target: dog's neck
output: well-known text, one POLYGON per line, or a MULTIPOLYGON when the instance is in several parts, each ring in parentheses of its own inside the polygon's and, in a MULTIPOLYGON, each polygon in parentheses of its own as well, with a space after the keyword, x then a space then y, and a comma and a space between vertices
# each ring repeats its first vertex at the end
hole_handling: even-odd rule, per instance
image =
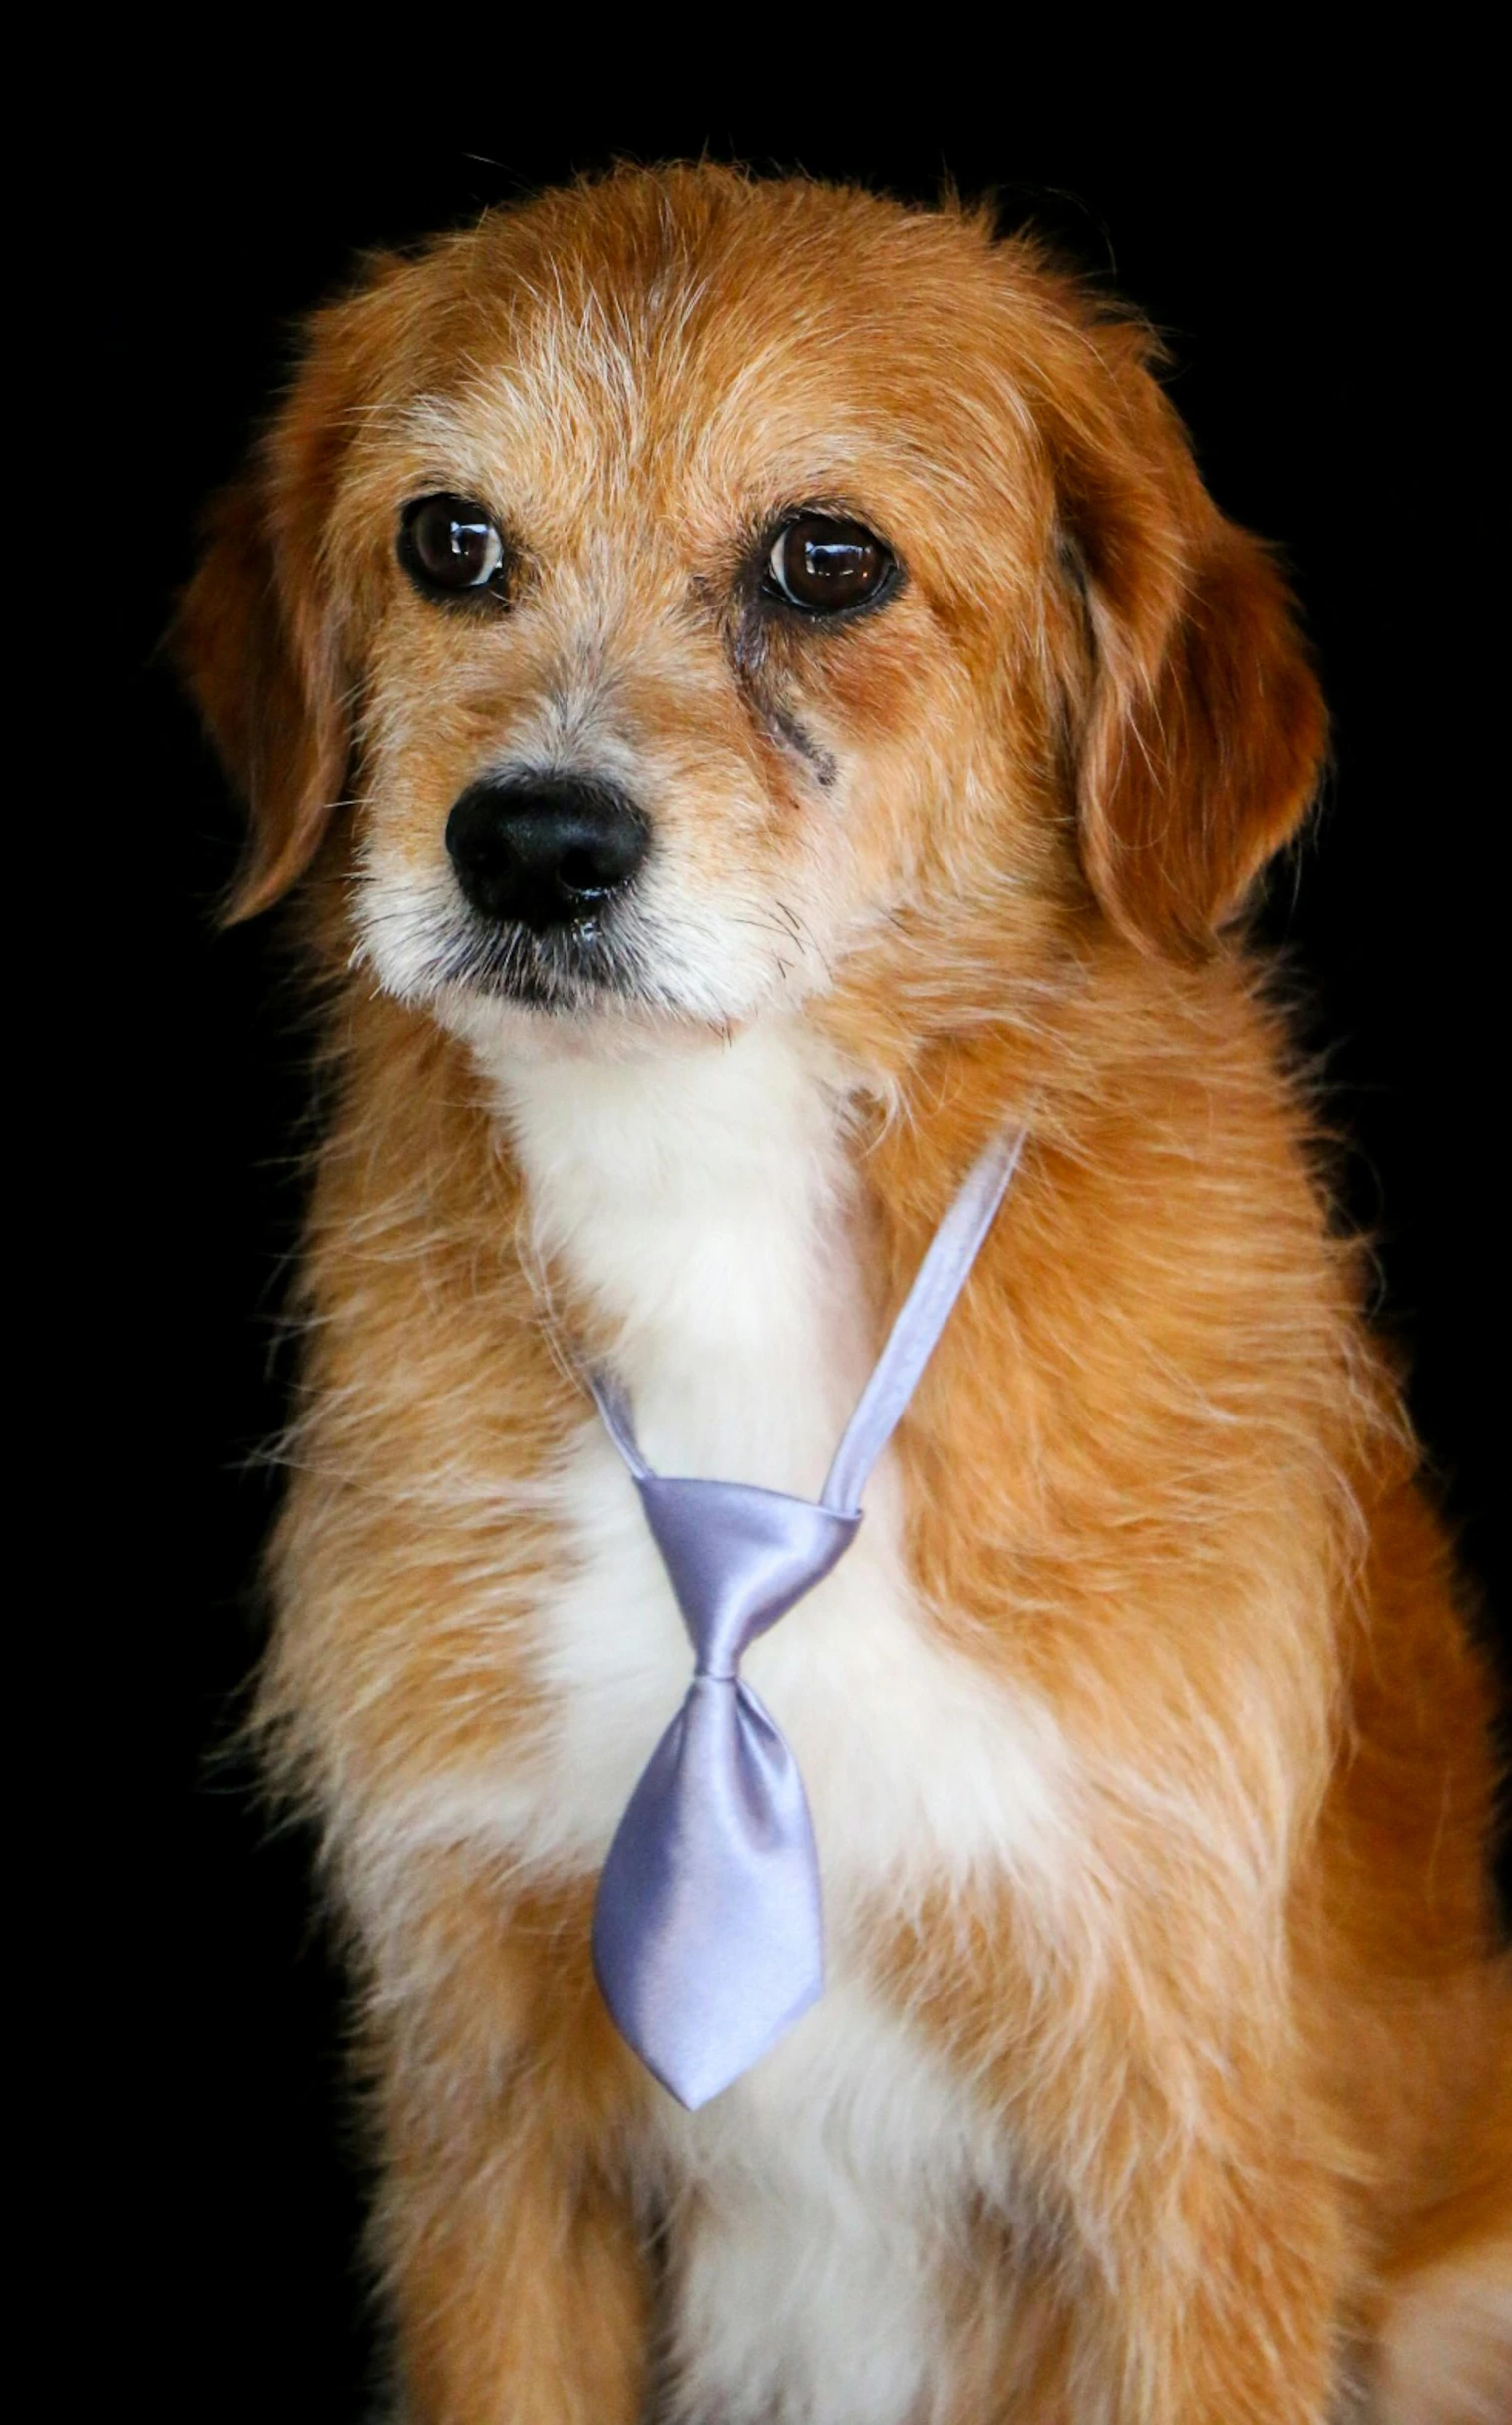
POLYGON ((797 1021, 770 1019, 729 1042, 694 1040, 611 1060, 542 1051, 531 1058, 490 1055, 489 1075, 526 1184, 535 1253, 607 1325, 612 1362, 633 1398, 645 1452, 664 1470, 711 1473, 801 1492, 816 1492, 871 1351, 857 1244, 844 1077, 831 1055, 797 1021))

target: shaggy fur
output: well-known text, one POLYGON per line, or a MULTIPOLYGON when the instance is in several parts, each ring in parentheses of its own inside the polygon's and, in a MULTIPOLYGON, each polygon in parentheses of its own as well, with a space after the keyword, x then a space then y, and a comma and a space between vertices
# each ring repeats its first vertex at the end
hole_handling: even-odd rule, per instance
POLYGON ((1137 329, 971 214, 705 168, 629 174, 546 197, 368 275, 313 323, 303 365, 243 483, 223 500, 178 627, 185 663, 253 820, 240 915, 301 886, 336 1079, 303 1265, 308 1339, 261 1711, 277 1772, 319 1813, 352 1945, 384 2172, 375 2235, 413 2425, 630 2425, 644 2410, 713 2425, 1488 2425, 1512 2411, 1512 2000, 1487 1897, 1488 1695, 1386 1367, 1361 1322, 1358 1258, 1332 1235, 1284 1035, 1234 922, 1253 878, 1306 811, 1324 737, 1322 706, 1271 561, 1208 501, 1137 329), (806 1773, 825 1875, 832 1987, 786 2042, 698 2117, 678 2111, 616 2041, 588 1968, 592 1884, 623 1799, 683 1691, 689 1654, 631 1490, 570 1372, 585 1349, 620 1371, 654 1463, 810 1491, 931 1232, 983 1138, 1008 1116, 1030 1130, 1022 1171, 871 1493, 858 1550, 749 1660, 806 1773), (442 844, 450 804, 483 773, 545 766, 612 777, 642 805, 654 850, 616 920, 613 988, 563 967, 551 1009, 511 998, 516 946, 469 921, 442 844), (802 506, 861 518, 897 552, 904 577, 877 611, 823 625, 768 610, 751 571, 774 524, 802 506), (394 560, 400 509, 440 489, 487 504, 515 552, 510 601, 457 611, 416 595, 394 560))

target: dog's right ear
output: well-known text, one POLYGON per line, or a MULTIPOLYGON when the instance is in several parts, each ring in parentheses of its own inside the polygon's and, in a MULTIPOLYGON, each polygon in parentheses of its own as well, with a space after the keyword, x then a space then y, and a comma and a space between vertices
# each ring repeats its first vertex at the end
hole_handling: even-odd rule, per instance
POLYGON ((306 355, 280 412, 255 450, 246 472, 214 501, 207 517, 201 561, 179 604, 168 641, 250 818, 249 850, 225 911, 229 922, 250 917, 278 900, 310 866, 344 790, 352 750, 355 683, 350 648, 353 578, 332 576, 329 527, 339 479, 394 346, 395 296, 406 267, 395 255, 373 254, 363 262, 360 282, 350 295, 323 308, 309 324, 306 355))
POLYGON ((280 504, 274 445, 266 445, 247 474, 220 495, 209 510, 202 561, 182 598, 170 634, 170 645, 251 820, 248 851, 225 912, 228 923, 250 917, 283 896, 313 859, 344 784, 351 741, 337 615, 322 596, 315 533, 292 533, 280 504))

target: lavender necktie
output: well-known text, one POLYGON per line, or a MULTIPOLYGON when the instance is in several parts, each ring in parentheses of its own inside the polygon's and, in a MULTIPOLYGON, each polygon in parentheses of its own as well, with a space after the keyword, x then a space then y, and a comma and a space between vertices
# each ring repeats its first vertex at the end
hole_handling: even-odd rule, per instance
POLYGON ((913 1392, 993 1219, 1022 1151, 1022 1131, 999 1134, 972 1168, 937 1233, 844 1434, 817 1503, 751 1485, 655 1474, 640 1455, 624 1397, 603 1374, 588 1377, 603 1418, 634 1479, 696 1653, 692 1686, 631 1796, 605 1860, 596 1903, 592 1944, 598 1982, 618 2028, 657 2079, 685 2106, 695 2110, 749 2068, 821 1994, 824 1978, 819 1863, 803 1785, 787 1742, 738 1670, 742 1653, 834 1567, 861 1525, 860 1494, 913 1392))

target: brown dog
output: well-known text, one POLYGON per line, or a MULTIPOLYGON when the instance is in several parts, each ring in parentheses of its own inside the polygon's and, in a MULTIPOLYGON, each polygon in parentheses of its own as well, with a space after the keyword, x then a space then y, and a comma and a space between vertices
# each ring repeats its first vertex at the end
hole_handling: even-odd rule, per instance
POLYGON ((239 915, 302 885, 339 1079, 304 1265, 309 1339, 262 1711, 282 1772, 320 1813, 355 1951, 385 2169, 376 2239, 415 2425, 631 2425, 644 2405, 706 2425, 1313 2425, 1343 2415, 1460 2425, 1512 2415, 1512 2003, 1487 1900, 1488 1697, 1388 1375, 1361 1322, 1357 1258, 1331 1238, 1282 1029, 1230 920, 1311 797, 1324 717, 1268 556, 1209 503, 1137 331, 972 215, 708 169, 628 174, 540 200, 372 275, 314 323, 304 367, 243 484, 225 499, 180 623, 185 660, 254 823, 239 915), (966 1164, 1006 1117, 1029 1129, 1022 1171, 871 1493, 857 1550, 748 1661, 808 1780, 825 1884, 831 1979, 824 2001, 742 2081, 690 2117, 645 2075, 609 2026, 588 1965, 593 1882, 622 1805, 687 1680, 688 1646, 629 1482, 569 1370, 586 1349, 618 1371, 654 1464, 812 1494, 880 1336, 966 1164))

